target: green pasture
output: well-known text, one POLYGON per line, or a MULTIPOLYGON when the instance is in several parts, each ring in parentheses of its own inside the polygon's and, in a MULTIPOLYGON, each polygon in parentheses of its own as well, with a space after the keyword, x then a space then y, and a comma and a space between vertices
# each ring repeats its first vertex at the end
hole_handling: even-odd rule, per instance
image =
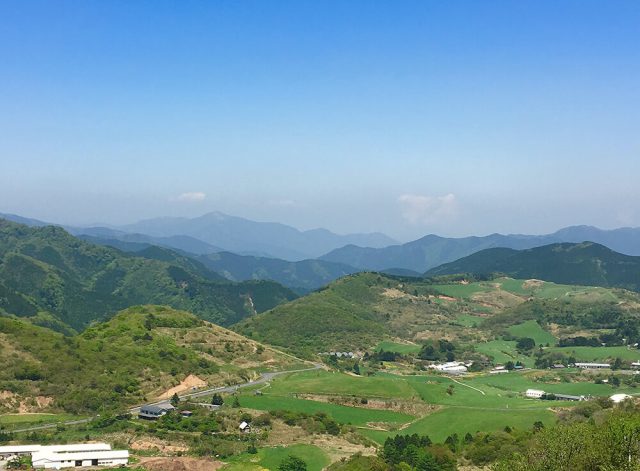
POLYGON ((43 425, 62 422, 82 419, 83 417, 67 414, 54 414, 35 413, 31 414, 8 414, 0 415, 0 426, 1 426, 8 430, 26 428, 33 426, 43 425))
MULTIPOLYGON (((508 426, 518 429, 530 429, 536 421, 540 421, 547 425, 552 425, 555 421, 554 415, 551 411, 542 409, 530 410, 490 409, 477 409, 473 408, 449 406, 428 415, 402 430, 402 434, 412 434, 427 435, 435 442, 442 442, 450 435, 456 432, 461 440, 467 432, 473 434, 478 431, 494 431, 501 430, 508 426)), ((363 430, 363 434, 380 444, 388 437, 394 436, 399 432, 395 431, 390 432, 373 430, 363 430)))
POLYGON ((531 338, 535 341, 536 345, 554 345, 557 343, 557 339, 550 333, 546 331, 534 320, 529 320, 520 324, 514 325, 508 328, 508 332, 515 337, 526 337, 531 338))
POLYGON ((415 418, 409 415, 388 410, 384 410, 368 409, 294 398, 290 397, 274 396, 270 394, 265 394, 261 396, 240 396, 240 402, 242 407, 266 411, 285 410, 295 412, 302 412, 310 414, 321 412, 325 413, 341 424, 348 424, 358 426, 366 426, 368 422, 382 422, 398 424, 403 424, 411 421, 415 418))
POLYGON ((229 459, 229 464, 222 468, 225 471, 260 471, 266 469, 272 471, 277 471, 278 467, 285 458, 289 455, 293 455, 304 460, 307 464, 307 471, 320 471, 330 464, 330 460, 327 454, 323 450, 316 446, 303 444, 296 444, 285 447, 278 447, 260 448, 256 454, 245 453, 229 459))
POLYGON ((478 344, 475 347, 477 351, 493 358, 494 362, 498 364, 503 364, 509 361, 519 361, 528 367, 533 367, 534 361, 531 357, 518 353, 516 349, 516 341, 496 340, 492 341, 478 344))
POLYGON ((272 381, 269 393, 273 395, 285 396, 294 393, 322 394, 331 395, 347 395, 361 397, 370 397, 408 399, 416 398, 417 394, 404 380, 392 381, 379 376, 354 376, 343 373, 315 370, 279 377, 272 381))
POLYGON ((480 292, 491 291, 493 288, 487 285, 484 283, 475 283, 463 284, 459 283, 445 284, 438 284, 433 286, 436 290, 444 295, 460 299, 468 299, 474 294, 480 292))
POLYGON ((579 361, 583 361, 587 362, 592 361, 599 361, 612 360, 619 357, 624 360, 631 361, 640 361, 640 350, 636 349, 631 349, 625 346, 601 347, 580 346, 578 347, 554 347, 547 350, 549 351, 558 352, 568 356, 573 356, 579 361))

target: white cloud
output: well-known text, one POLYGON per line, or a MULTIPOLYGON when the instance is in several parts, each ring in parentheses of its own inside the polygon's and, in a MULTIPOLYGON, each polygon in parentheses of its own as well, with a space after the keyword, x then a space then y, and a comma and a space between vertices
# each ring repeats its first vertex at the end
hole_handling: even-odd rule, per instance
POLYGON ((206 199, 206 194, 203 192, 186 192, 179 195, 173 199, 174 201, 185 202, 198 202, 202 201, 206 199))
POLYGON ((457 215, 459 210, 457 200, 454 194, 450 193, 442 196, 427 196, 411 194, 403 194, 398 198, 401 208, 403 218, 413 225, 424 225, 442 222, 454 219, 457 215))
POLYGON ((296 201, 295 201, 291 199, 282 199, 278 200, 269 200, 268 203, 271 206, 290 207, 295 206, 297 205, 296 201))

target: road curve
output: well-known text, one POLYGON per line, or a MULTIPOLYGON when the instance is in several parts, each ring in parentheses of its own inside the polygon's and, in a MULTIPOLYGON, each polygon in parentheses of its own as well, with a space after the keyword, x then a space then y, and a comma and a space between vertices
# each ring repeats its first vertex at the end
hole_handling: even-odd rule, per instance
MULTIPOLYGON (((245 388, 266 383, 278 376, 293 373, 322 369, 323 365, 315 362, 313 367, 301 369, 262 373, 258 379, 244 383, 230 386, 212 388, 183 395, 179 395, 180 399, 188 399, 201 397, 217 393, 231 393, 235 392, 239 389, 245 388)), ((6 431, 10 433, 18 433, 42 430, 54 428, 60 425, 76 425, 88 423, 98 417, 98 415, 89 418, 30 427, 26 428, 6 431)), ((132 408, 128 409, 128 413, 137 414, 140 410, 140 405, 132 408)), ((163 400, 147 404, 154 405, 165 404, 169 400, 163 400)))

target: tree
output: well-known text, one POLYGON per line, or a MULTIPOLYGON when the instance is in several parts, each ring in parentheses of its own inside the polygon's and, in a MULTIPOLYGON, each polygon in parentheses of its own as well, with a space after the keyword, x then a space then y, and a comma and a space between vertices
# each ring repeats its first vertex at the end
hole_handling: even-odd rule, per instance
POLYGON ((233 402, 232 403, 232 407, 235 408, 239 408, 241 407, 238 396, 234 396, 233 402))
POLYGON ((217 393, 216 393, 212 396, 211 403, 213 405, 215 405, 220 406, 224 404, 224 401, 221 395, 217 393))
POLYGON ((180 401, 180 399, 177 393, 174 393, 174 394, 171 398, 170 402, 173 407, 177 407, 179 405, 180 401))
POLYGON ((525 338, 520 338, 517 340, 516 347, 517 350, 522 352, 527 351, 529 351, 536 347, 535 346, 535 340, 531 338, 525 338))
POLYGON ((353 366, 353 371, 356 375, 360 375, 361 374, 359 364, 357 361, 353 366))
POLYGON ((289 455, 285 457, 278 467, 278 471, 307 471, 307 466, 306 462, 299 458, 293 455, 289 455))

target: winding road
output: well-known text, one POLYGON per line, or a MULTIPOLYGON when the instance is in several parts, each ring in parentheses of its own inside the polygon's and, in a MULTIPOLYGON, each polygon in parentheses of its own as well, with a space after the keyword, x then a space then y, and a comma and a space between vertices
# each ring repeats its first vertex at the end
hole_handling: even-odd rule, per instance
MULTIPOLYGON (((211 388, 183 395, 179 395, 180 399, 192 399, 207 396, 216 393, 233 393, 240 389, 267 383, 277 377, 282 375, 320 369, 323 367, 321 363, 314 363, 312 367, 301 369, 262 373, 258 379, 251 381, 234 385, 221 387, 211 388)), ((100 416, 98 415, 89 418, 49 424, 7 431, 11 433, 17 433, 35 431, 55 428, 59 426, 76 425, 88 423, 100 416)), ((128 413, 137 414, 140 410, 141 406, 138 406, 128 409, 128 413)), ((165 400, 144 404, 155 405, 165 404, 170 401, 165 400)))

